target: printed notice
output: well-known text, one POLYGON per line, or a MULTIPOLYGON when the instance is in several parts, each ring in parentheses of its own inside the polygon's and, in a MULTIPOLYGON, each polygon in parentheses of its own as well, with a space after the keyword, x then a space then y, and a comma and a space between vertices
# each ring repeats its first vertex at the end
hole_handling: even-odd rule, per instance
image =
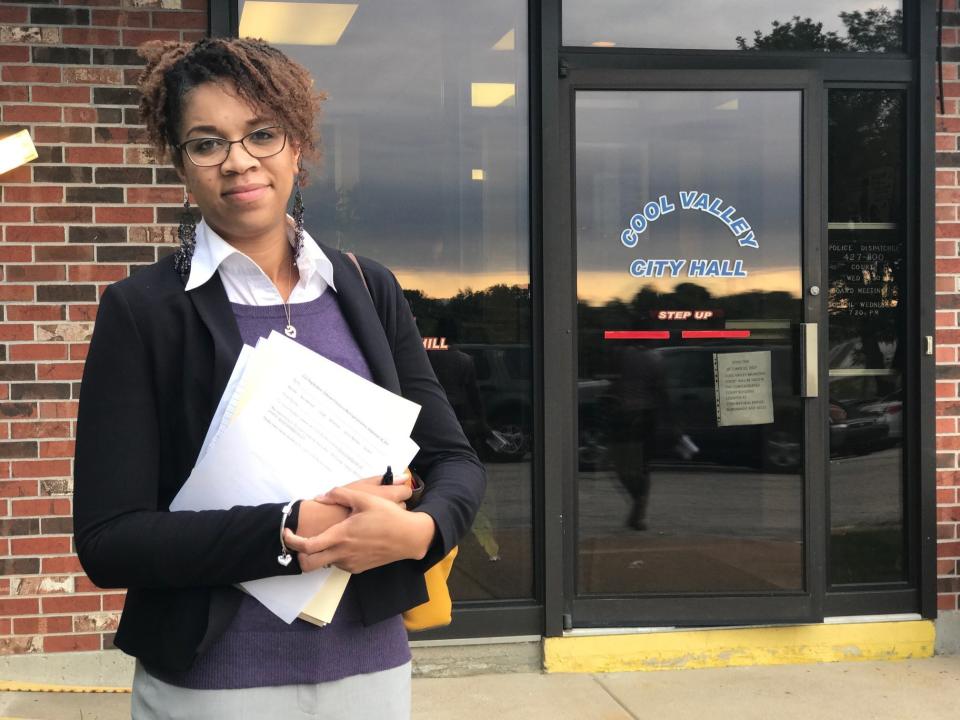
POLYGON ((772 395, 771 355, 769 351, 734 353, 714 353, 714 374, 717 418, 718 426, 766 424, 774 422, 772 395))

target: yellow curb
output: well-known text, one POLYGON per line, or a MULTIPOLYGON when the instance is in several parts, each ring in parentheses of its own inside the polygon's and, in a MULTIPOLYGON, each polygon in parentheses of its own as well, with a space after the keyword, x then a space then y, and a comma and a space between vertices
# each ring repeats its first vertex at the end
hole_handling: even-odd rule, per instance
POLYGON ((809 625, 776 627, 653 632, 617 635, 551 637, 544 639, 544 670, 553 673, 582 673, 671 670, 835 662, 893 660, 933 657, 935 637, 934 622, 916 621, 809 625))
MULTIPOLYGON (((130 693, 132 688, 101 686, 76 686, 16 681, 0 681, 0 692, 37 692, 60 693, 130 693)), ((0 717, 1 720, 7 719, 0 717)))

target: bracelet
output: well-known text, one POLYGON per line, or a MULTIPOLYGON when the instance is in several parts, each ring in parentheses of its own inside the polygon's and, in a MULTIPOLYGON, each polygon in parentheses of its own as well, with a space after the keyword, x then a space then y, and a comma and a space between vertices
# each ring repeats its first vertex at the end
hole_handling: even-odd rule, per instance
POLYGON ((286 523, 292 511, 293 505, 298 501, 292 500, 285 505, 281 510, 282 516, 280 526, 280 543, 282 551, 277 560, 280 565, 286 567, 291 563, 292 557, 287 548, 284 541, 284 531, 286 528, 286 523))

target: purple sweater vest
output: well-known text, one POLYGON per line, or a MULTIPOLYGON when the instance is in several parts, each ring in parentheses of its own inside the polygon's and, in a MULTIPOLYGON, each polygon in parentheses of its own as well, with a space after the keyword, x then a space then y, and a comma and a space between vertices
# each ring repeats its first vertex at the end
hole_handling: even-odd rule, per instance
MULTIPOLYGON (((400 615, 369 627, 362 626, 357 598, 349 584, 332 623, 321 628, 300 620, 287 625, 250 596, 244 596, 237 614, 223 636, 198 658, 189 671, 163 680, 183 687, 197 689, 229 689, 327 682, 358 674, 381 671, 402 665, 411 658, 406 632, 400 615)), ((370 370, 341 311, 335 291, 329 289, 315 301, 291 305, 291 321, 297 330, 297 341, 366 379, 371 380, 370 370)), ((282 332, 287 322, 283 306, 251 306, 232 304, 243 342, 251 346, 274 330, 282 332)))

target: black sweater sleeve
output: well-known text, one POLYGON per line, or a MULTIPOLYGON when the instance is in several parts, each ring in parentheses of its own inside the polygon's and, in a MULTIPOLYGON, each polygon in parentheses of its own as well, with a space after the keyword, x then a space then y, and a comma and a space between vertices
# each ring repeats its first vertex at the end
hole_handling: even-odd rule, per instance
POLYGON ((162 469, 157 395, 150 354, 122 288, 112 286, 103 294, 83 376, 78 415, 75 462, 74 515, 76 549, 85 572, 99 587, 162 588, 227 585, 268 576, 300 573, 296 562, 285 568, 277 562, 282 503, 197 512, 170 512, 160 504, 162 469))

